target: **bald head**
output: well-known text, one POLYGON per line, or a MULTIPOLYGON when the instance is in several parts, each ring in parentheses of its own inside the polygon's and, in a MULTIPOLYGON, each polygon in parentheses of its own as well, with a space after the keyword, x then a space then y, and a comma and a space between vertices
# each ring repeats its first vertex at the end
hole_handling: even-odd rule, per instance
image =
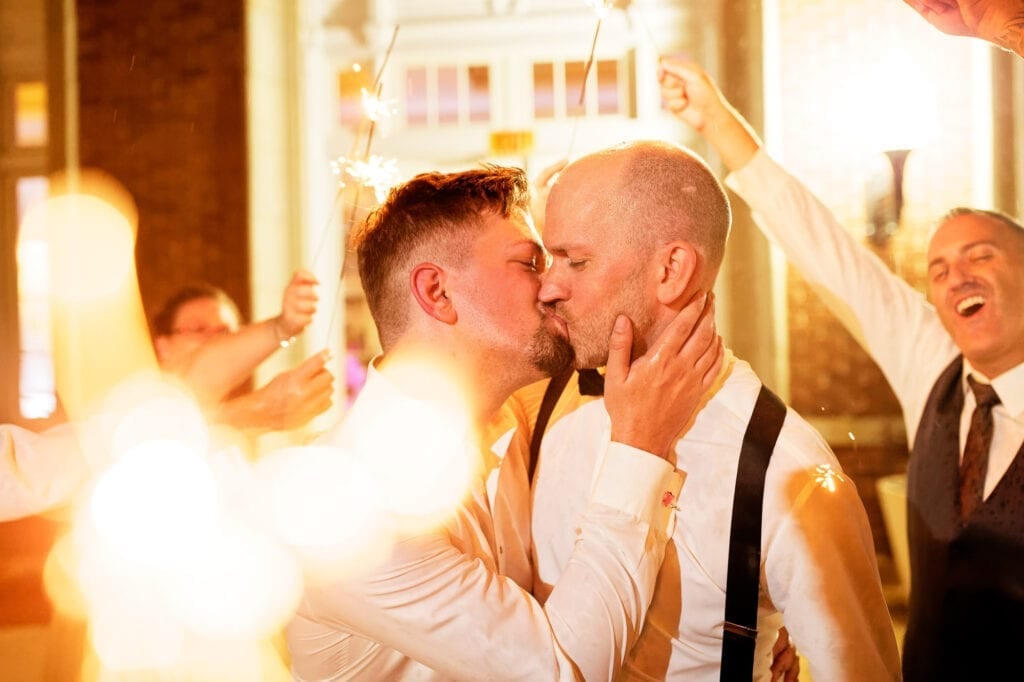
POLYGON ((684 240, 694 245, 704 258, 702 277, 709 289, 713 283, 722 260, 731 222, 730 206, 723 188, 705 162, 693 152, 681 146, 659 141, 639 141, 619 145, 582 157, 564 170, 552 190, 550 202, 570 197, 586 219, 612 220, 618 225, 617 234, 622 244, 645 253, 673 240, 684 240))

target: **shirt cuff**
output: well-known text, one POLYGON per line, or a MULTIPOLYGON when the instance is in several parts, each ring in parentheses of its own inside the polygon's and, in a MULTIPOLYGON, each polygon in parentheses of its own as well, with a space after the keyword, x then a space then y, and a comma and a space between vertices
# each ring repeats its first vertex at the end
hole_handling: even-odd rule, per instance
POLYGON ((777 164, 766 151, 763 147, 758 149, 754 155, 743 167, 728 174, 723 183, 730 189, 740 195, 744 196, 744 188, 752 185, 757 188, 757 178, 762 177, 766 171, 773 170, 777 164))
POLYGON ((660 529, 669 537, 674 529, 676 504, 683 480, 681 474, 668 462, 645 451, 620 443, 611 441, 594 484, 591 501, 624 512, 647 524, 653 529, 660 529))

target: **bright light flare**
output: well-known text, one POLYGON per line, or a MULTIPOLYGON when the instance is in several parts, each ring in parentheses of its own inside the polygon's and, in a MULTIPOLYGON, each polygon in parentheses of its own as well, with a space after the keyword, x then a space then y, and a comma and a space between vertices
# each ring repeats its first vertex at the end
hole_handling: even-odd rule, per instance
POLYGON ((389 527, 384 523, 376 497, 376 488, 362 462, 341 449, 323 446, 310 446, 283 449, 266 455, 255 466, 271 527, 300 557, 305 570, 312 575, 333 579, 364 571, 381 558, 390 545, 389 527))
POLYGON ((606 19, 615 5, 614 0, 586 0, 586 6, 591 9, 599 20, 603 20, 606 19))
POLYGON ((92 519, 103 540, 122 556, 134 562, 151 566, 173 566, 209 549, 215 527, 219 522, 219 511, 214 480, 204 459, 181 443, 167 440, 144 442, 127 452, 105 472, 97 482, 91 500, 92 519))
POLYGON ((54 294, 65 301, 88 301, 111 296, 133 283, 135 231, 129 219, 109 203, 95 196, 79 194, 52 197, 28 212, 22 227, 22 234, 39 236, 26 241, 44 240, 51 260, 51 286, 54 294))
POLYGON ((180 443, 191 452, 204 453, 208 451, 210 440, 206 419, 197 403, 183 390, 152 377, 139 377, 137 381, 124 383, 115 389, 108 403, 111 408, 107 413, 122 415, 113 431, 111 451, 114 460, 148 441, 171 441, 180 443))
POLYGON ((404 519, 412 528, 433 523, 450 514, 465 495, 471 480, 481 465, 481 453, 469 421, 472 410, 464 394, 442 367, 427 363, 406 363, 398 366, 393 362, 387 368, 387 374, 409 399, 395 400, 392 392, 378 396, 378 388, 372 384, 366 386, 347 418, 344 444, 365 466, 376 488, 378 504, 392 514, 404 519))
POLYGON ((223 638, 257 640, 272 636, 284 626, 298 605, 302 590, 302 579, 298 565, 291 554, 265 536, 243 526, 237 525, 226 529, 203 555, 195 555, 193 563, 176 576, 171 605, 188 630, 208 638, 223 638))
POLYGON ((48 296, 50 287, 49 247, 46 239, 36 238, 22 238, 18 244, 17 250, 18 272, 18 286, 22 296, 48 296))
POLYGON ((78 583, 79 567, 79 559, 71 534, 66 534, 58 538, 51 549, 44 566, 43 574, 44 588, 48 598, 58 612, 76 619, 85 619, 87 612, 87 604, 78 583))
POLYGON ((384 99, 372 94, 365 88, 361 88, 361 98, 363 110, 367 119, 374 121, 378 121, 389 118, 395 114, 397 110, 394 99, 384 99))
POLYGON ((173 619, 158 617, 166 611, 163 595, 157 590, 148 590, 137 580, 123 582, 112 597, 91 604, 90 637, 94 650, 104 666, 112 670, 121 670, 172 667, 182 659, 186 633, 181 623, 173 619))
POLYGON ((900 149, 919 149, 935 136, 935 118, 936 100, 935 85, 931 78, 921 77, 928 72, 929 58, 911 45, 901 45, 881 52, 875 51, 865 58, 864 64, 829 97, 835 98, 836 104, 828 109, 835 112, 835 129, 845 131, 843 136, 854 149, 877 151, 900 149))
POLYGON ((842 474, 836 470, 832 469, 831 464, 819 464, 814 472, 818 475, 815 478, 815 482, 825 489, 832 493, 836 492, 837 480, 840 484, 845 480, 842 474))
POLYGON ((19 232, 23 239, 44 239, 49 258, 50 294, 54 366, 61 400, 70 421, 80 421, 96 414, 97 403, 110 388, 137 372, 156 371, 157 365, 137 284, 134 255, 137 214, 132 198, 123 187, 107 176, 87 171, 54 177, 50 183, 51 197, 28 212, 19 232))

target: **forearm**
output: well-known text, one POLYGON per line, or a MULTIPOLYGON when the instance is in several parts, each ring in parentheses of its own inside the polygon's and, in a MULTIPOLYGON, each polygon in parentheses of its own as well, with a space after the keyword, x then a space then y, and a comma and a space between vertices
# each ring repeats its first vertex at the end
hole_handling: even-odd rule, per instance
MULTIPOLYGON (((458 550, 444 530, 398 542, 386 563, 373 569, 369 578, 310 588, 303 610, 305 616, 376 641, 454 679, 499 679, 544 680, 612 679, 643 622, 667 539, 666 531, 657 529, 667 518, 660 500, 668 477, 677 490, 678 482, 663 460, 640 474, 645 490, 633 490, 633 503, 618 509, 614 494, 599 486, 581 524, 579 540, 571 562, 544 607, 507 576, 496 574, 489 559, 458 550)), ((611 467, 605 472, 609 480, 622 479, 622 470, 611 467)), ((656 459, 645 452, 635 456, 656 459)), ((626 465, 637 464, 626 457, 626 465)))
POLYGON ((590 502, 577 529, 578 539, 569 560, 544 605, 559 642, 587 680, 614 678, 636 640, 644 624, 668 541, 675 524, 675 509, 672 505, 678 496, 682 481, 671 465, 653 455, 616 443, 610 443, 595 481, 590 502))
POLYGON ((928 374, 927 362, 939 367, 948 363, 955 348, 924 296, 891 271, 886 264, 853 236, 809 189, 762 152, 738 172, 728 176, 726 183, 746 201, 754 212, 757 225, 811 285, 833 313, 880 366, 906 410, 908 400, 920 393, 922 371, 928 374))
POLYGON ((252 391, 231 399, 223 401, 211 408, 211 422, 227 425, 239 429, 259 433, 276 429, 272 418, 274 411, 259 391, 252 391))
POLYGON ((257 366, 281 346, 282 339, 276 317, 241 327, 238 332, 215 338, 203 344, 178 372, 183 381, 194 391, 201 401, 216 401, 221 399, 250 376, 257 366))
POLYGON ((762 145, 760 140, 747 121, 727 102, 720 100, 717 105, 709 110, 707 119, 700 132, 714 148, 725 166, 732 172, 744 167, 753 157, 762 145))

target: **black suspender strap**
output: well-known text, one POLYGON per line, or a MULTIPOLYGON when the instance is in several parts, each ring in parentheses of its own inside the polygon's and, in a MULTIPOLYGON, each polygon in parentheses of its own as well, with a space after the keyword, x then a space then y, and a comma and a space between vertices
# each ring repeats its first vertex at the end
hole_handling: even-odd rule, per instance
POLYGON ((762 385, 742 443, 736 480, 730 536, 725 608, 725 621, 722 654, 721 677, 722 682, 749 682, 752 678, 757 629, 757 617, 760 574, 761 536, 764 485, 767 468, 786 414, 786 407, 776 395, 762 385))
POLYGON ((530 447, 530 458, 528 464, 528 480, 532 482, 539 455, 541 443, 549 420, 558 401, 574 371, 572 369, 552 377, 545 392, 534 427, 530 447))

